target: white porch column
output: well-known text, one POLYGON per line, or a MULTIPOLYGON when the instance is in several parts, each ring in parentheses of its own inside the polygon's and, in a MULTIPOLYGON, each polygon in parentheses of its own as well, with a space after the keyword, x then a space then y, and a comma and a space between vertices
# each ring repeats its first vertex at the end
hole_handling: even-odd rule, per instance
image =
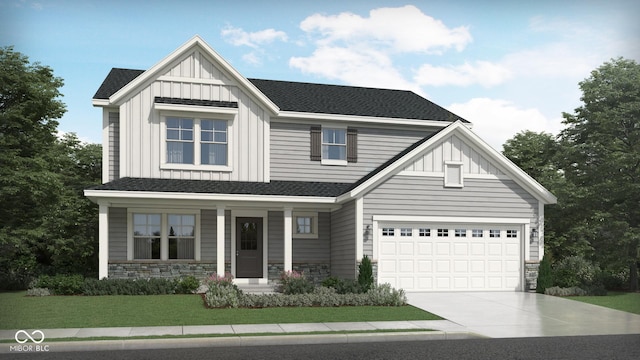
POLYGON ((225 207, 220 204, 217 208, 217 233, 216 240, 217 248, 216 252, 217 258, 217 264, 216 271, 218 275, 223 276, 225 272, 225 207))
POLYGON ((284 272, 292 270, 292 208, 285 208, 284 211, 284 272))
POLYGON ((109 247, 109 238, 108 211, 109 207, 103 204, 99 204, 99 270, 98 268, 99 276, 98 274, 99 279, 108 278, 108 269, 109 247))

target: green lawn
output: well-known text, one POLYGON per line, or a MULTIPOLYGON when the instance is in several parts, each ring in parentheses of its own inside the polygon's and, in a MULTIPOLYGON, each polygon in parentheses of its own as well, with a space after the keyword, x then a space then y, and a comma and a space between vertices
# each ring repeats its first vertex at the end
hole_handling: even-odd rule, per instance
POLYGON ((611 292, 606 296, 581 296, 569 297, 570 299, 583 302, 615 309, 633 313, 640 314, 640 293, 611 292))
POLYGON ((425 320, 442 319, 437 316, 411 306, 396 307, 280 308, 256 309, 206 309, 200 295, 109 296, 66 296, 26 297, 24 292, 0 293, 0 329, 102 327, 193 325, 283 323, 358 321, 425 320))

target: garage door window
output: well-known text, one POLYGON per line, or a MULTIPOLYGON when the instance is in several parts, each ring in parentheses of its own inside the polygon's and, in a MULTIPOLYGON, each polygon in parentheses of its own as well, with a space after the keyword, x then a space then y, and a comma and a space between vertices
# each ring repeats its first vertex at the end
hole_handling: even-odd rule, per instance
POLYGON ((479 229, 473 229, 472 232, 472 237, 476 238, 483 237, 483 230, 479 229))
POLYGON ((509 238, 517 238, 517 230, 507 230, 506 233, 506 237, 509 238))
POLYGON ((394 228, 383 228, 382 231, 382 235, 385 236, 394 236, 394 228))
POLYGON ((412 229, 410 228, 401 228, 400 231, 400 236, 405 237, 412 236, 412 229))
POLYGON ((448 229, 438 229, 437 235, 439 236, 437 237, 444 237, 448 236, 448 229))
POLYGON ((430 229, 426 228, 420 228, 419 231, 419 236, 422 237, 427 237, 431 236, 431 234, 430 229))
POLYGON ((455 237, 465 237, 467 236, 466 232, 467 233, 466 229, 455 229, 455 237))
POLYGON ((500 230, 489 230, 489 237, 492 238, 496 238, 500 237, 500 230))

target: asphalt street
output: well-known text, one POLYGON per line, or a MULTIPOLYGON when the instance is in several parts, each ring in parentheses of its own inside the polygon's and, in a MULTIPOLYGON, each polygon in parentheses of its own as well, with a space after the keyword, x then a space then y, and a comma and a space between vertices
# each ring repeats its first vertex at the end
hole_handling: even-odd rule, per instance
POLYGON ((94 360, 129 359, 151 359, 158 360, 179 359, 183 360, 192 359, 275 359, 279 360, 292 359, 361 359, 365 360, 386 359, 402 360, 407 359, 517 359, 521 360, 532 359, 579 359, 583 360, 596 359, 640 359, 640 335, 609 335, 603 336, 519 338, 501 339, 445 340, 414 342, 387 342, 291 346, 261 346, 239 347, 147 350, 91 352, 77 352, 57 353, 52 342, 50 352, 3 354, 0 358, 5 359, 90 359, 94 360))

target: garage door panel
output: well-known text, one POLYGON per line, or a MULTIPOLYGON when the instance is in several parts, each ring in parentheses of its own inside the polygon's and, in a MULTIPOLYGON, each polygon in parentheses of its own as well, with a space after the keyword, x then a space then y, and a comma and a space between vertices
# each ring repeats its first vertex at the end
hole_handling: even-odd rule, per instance
POLYGON ((395 228, 393 235, 385 236, 378 234, 380 242, 378 246, 378 278, 380 283, 388 282, 393 286, 407 290, 445 291, 484 290, 518 290, 522 288, 521 230, 516 226, 489 224, 459 224, 451 225, 431 223, 414 224, 384 224, 378 228, 395 228))

